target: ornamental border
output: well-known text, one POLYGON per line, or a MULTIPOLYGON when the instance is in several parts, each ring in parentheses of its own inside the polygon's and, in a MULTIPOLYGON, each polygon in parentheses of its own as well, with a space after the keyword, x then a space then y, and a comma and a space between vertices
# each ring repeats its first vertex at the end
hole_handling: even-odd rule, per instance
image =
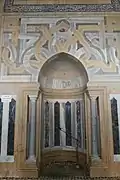
POLYGON ((50 4, 30 5, 24 4, 26 5, 20 5, 18 4, 14 5, 14 0, 5 0, 4 8, 4 12, 7 13, 29 13, 34 12, 32 13, 45 12, 120 12, 120 0, 111 0, 111 3, 107 4, 50 4))

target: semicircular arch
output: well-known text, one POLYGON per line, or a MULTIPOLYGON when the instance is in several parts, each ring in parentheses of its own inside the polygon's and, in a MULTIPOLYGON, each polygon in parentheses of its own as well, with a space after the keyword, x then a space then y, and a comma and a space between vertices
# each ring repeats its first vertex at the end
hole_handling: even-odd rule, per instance
POLYGON ((39 73, 38 80, 38 81, 40 84, 40 88, 44 90, 44 91, 50 89, 58 90, 59 89, 77 89, 84 90, 86 87, 89 80, 87 72, 83 64, 76 58, 69 54, 63 52, 55 55, 50 58, 43 64, 39 73))

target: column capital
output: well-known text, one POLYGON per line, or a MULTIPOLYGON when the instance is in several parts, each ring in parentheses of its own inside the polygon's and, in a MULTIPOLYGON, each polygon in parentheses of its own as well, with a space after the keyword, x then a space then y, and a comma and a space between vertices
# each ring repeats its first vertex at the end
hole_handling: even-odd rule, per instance
POLYGON ((5 101, 10 102, 12 98, 16 99, 16 96, 10 95, 2 95, 1 98, 2 102, 7 102, 5 101))
POLYGON ((97 100, 95 99, 99 96, 94 95, 90 95, 90 100, 95 101, 97 100))
POLYGON ((33 102, 37 100, 37 95, 29 95, 30 100, 33 102))
POLYGON ((95 101, 98 96, 95 94, 94 94, 88 90, 85 91, 87 92, 85 92, 87 96, 88 96, 90 100, 95 101))

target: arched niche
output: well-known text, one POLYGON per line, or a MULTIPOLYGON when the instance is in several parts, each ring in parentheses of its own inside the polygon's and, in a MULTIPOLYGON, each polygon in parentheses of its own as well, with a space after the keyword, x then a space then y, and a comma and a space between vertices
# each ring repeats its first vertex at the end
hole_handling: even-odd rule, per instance
POLYGON ((43 65, 39 74, 38 82, 40 83, 40 88, 43 92, 42 105, 43 110, 42 111, 41 131, 42 149, 42 158, 41 162, 45 165, 42 165, 43 170, 43 174, 52 173, 54 174, 61 169, 60 173, 65 172, 65 168, 64 164, 67 162, 69 172, 76 170, 76 163, 79 167, 77 172, 79 176, 81 172, 84 175, 85 171, 86 163, 86 142, 85 127, 84 104, 84 92, 86 89, 88 80, 88 76, 86 71, 84 67, 81 62, 72 56, 63 52, 52 57, 43 65), (52 168, 48 168, 50 163, 52 168), (61 165, 62 169, 58 167, 61 165), (55 93, 59 91, 59 94, 55 93))
MULTIPOLYGON (((60 90, 68 91, 73 91, 73 89, 77 91, 82 91, 85 89, 86 89, 88 81, 88 76, 85 68, 81 62, 79 60, 72 56, 68 54, 64 53, 60 53, 58 54, 53 56, 45 62, 41 69, 39 74, 38 81, 40 83, 40 87, 43 91, 47 92, 55 90, 57 91, 60 90)), ((61 92, 62 94, 62 91, 61 92)))

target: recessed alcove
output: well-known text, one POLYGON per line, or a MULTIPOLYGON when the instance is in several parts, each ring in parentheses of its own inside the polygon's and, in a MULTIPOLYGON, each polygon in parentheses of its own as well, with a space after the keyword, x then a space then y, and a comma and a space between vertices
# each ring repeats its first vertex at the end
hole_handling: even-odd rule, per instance
POLYGON ((74 173, 77 175, 85 175, 86 160, 85 129, 84 98, 84 93, 87 87, 88 77, 87 73, 84 67, 80 61, 72 56, 68 54, 64 53, 59 53, 48 59, 42 67, 39 76, 38 81, 40 84, 40 88, 43 92, 42 105, 42 127, 41 131, 42 147, 42 153, 43 172, 46 174, 54 173, 53 171, 66 174, 74 173), (67 167, 67 170, 64 168, 67 167), (78 169, 75 167, 79 167, 78 169))

